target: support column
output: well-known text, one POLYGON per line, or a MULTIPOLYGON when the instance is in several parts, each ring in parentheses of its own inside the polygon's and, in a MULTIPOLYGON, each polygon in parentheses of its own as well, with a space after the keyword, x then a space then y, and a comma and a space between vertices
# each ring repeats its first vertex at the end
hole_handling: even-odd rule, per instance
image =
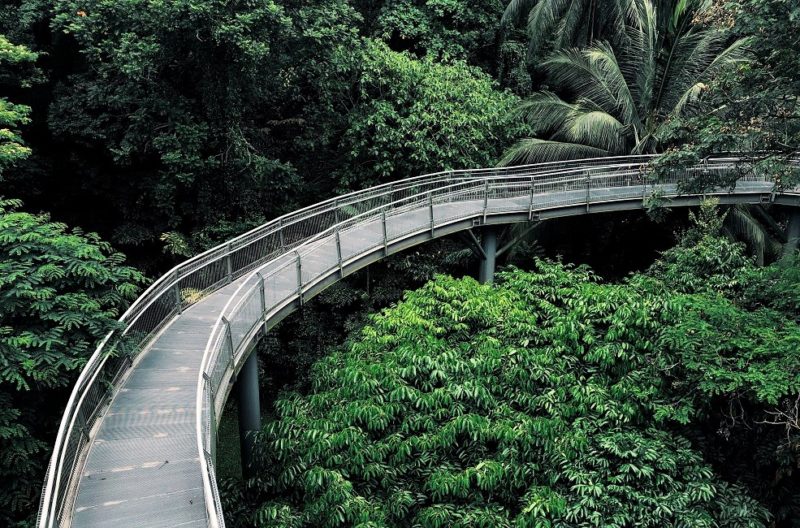
POLYGON ((239 430, 241 453, 242 472, 244 478, 252 477, 253 446, 254 446, 253 432, 260 430, 261 424, 257 353, 253 351, 248 358, 239 373, 237 381, 239 430))
POLYGON ((484 230, 481 243, 483 250, 485 254, 485 258, 480 261, 479 281, 484 284, 492 284, 494 279, 496 255, 497 251, 497 234, 495 228, 489 227, 484 230))
POLYGON ((793 208, 791 214, 787 230, 787 241, 784 245, 783 252, 783 256, 786 257, 791 256, 800 246, 800 210, 793 208))

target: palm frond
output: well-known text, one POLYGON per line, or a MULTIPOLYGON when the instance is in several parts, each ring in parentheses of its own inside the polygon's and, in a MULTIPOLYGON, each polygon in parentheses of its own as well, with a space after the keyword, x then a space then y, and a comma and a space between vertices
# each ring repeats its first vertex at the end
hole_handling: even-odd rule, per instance
POLYGON ((530 11, 528 17, 527 29, 529 41, 529 52, 532 56, 536 54, 547 41, 551 38, 560 18, 562 17, 570 0, 540 0, 530 11))
POLYGON ((749 60, 747 51, 748 39, 739 39, 719 53, 715 53, 710 61, 706 60, 704 65, 689 63, 680 74, 676 76, 675 81, 668 84, 668 90, 662 107, 673 115, 680 115, 688 105, 695 101, 705 86, 709 82, 725 68, 737 63, 749 60))
MULTIPOLYGON (((763 265, 765 260, 765 255, 775 253, 775 246, 771 237, 766 229, 750 212, 747 206, 741 205, 736 205, 730 209, 730 213, 726 216, 725 225, 734 238, 744 242, 755 256, 759 265, 763 265)), ((776 245, 780 250, 780 243, 776 245)))
POLYGON ((565 87, 587 99, 591 100, 597 105, 610 113, 615 113, 620 105, 617 95, 609 85, 606 78, 607 72, 603 71, 600 62, 591 55, 599 48, 593 47, 587 50, 572 48, 554 53, 544 64, 552 82, 560 86, 565 87))
POLYGON ((501 23, 504 26, 512 25, 516 23, 521 19, 523 15, 529 13, 532 8, 540 1, 544 2, 547 0, 511 0, 506 7, 502 16, 501 23))
POLYGON ((630 41, 623 56, 622 71, 629 83, 632 97, 637 103, 640 114, 644 114, 650 108, 657 72, 657 57, 659 50, 659 37, 657 29, 656 12, 652 3, 648 0, 637 2, 637 25, 628 28, 627 32, 630 36, 630 41))
POLYGON ((527 122, 533 126, 535 133, 552 132, 563 124, 574 112, 574 105, 566 102, 552 92, 543 91, 535 93, 528 97, 515 111, 519 115, 527 122))
POLYGON ((591 22, 590 17, 589 0, 569 0, 569 6, 563 12, 556 25, 554 32, 556 36, 555 43, 556 49, 561 49, 572 46, 582 46, 588 44, 588 26, 591 22))
MULTIPOLYGON (((623 121, 637 127, 642 126, 637 106, 629 87, 630 83, 618 61, 612 46, 606 42, 601 42, 585 51, 586 55, 591 65, 598 72, 598 76, 602 81, 603 88, 609 92, 615 103, 615 108, 623 121)), ((590 90, 586 95, 589 99, 595 100, 590 90)))
POLYGON ((581 144, 533 138, 527 138, 521 140, 505 154, 499 165, 529 164, 533 163, 595 157, 608 156, 609 152, 603 149, 581 144))
POLYGON ((571 114, 554 135, 554 138, 567 142, 581 144, 602 149, 612 154, 626 154, 626 131, 628 127, 611 115, 601 109, 592 106, 588 100, 575 105, 571 114))

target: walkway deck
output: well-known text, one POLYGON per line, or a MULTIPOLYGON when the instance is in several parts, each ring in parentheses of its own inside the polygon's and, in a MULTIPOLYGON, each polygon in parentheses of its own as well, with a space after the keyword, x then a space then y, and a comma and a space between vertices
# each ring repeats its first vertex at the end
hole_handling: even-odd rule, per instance
POLYGON ((111 403, 93 440, 82 475, 75 504, 73 525, 77 527, 206 527, 206 515, 195 432, 195 400, 200 361, 218 314, 242 280, 221 289, 186 310, 158 336, 147 351, 141 355, 111 403))

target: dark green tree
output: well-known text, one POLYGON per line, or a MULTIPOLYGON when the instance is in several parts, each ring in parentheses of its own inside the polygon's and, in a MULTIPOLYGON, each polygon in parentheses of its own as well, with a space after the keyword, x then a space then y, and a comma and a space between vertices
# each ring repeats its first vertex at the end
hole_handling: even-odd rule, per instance
POLYGON ((502 0, 383 0, 379 2, 354 0, 354 4, 364 14, 366 34, 384 41, 395 51, 411 51, 420 57, 425 56, 445 61, 464 60, 474 65, 483 67, 487 71, 492 71, 497 59, 497 44, 503 5, 502 0))
MULTIPOLYGON (((30 107, 13 103, 4 97, 0 97, 0 181, 3 181, 3 173, 14 164, 30 156, 30 148, 26 146, 19 133, 20 127, 30 122, 30 107)), ((12 85, 17 86, 29 86, 31 79, 30 72, 20 74, 20 69, 24 70, 36 61, 38 55, 23 46, 12 44, 4 35, 0 34, 0 87, 12 85)))
POLYGON ((367 43, 356 85, 356 98, 348 110, 347 127, 343 134, 341 147, 346 156, 346 164, 339 172, 341 185, 346 188, 361 188, 368 185, 442 170, 484 167, 494 165, 505 147, 525 130, 525 126, 511 119, 510 113, 520 100, 510 93, 497 90, 491 78, 479 70, 460 63, 441 65, 428 58, 418 60, 406 54, 391 51, 384 44, 372 41, 367 43))
POLYGON ((142 273, 123 265, 124 256, 94 234, 86 234, 77 229, 70 230, 63 224, 52 222, 47 215, 33 215, 19 210, 20 201, 0 199, 0 453, 0 523, 12 523, 32 514, 44 476, 43 469, 70 386, 100 340, 117 325, 117 319, 145 282, 142 273))
POLYGON ((296 176, 293 170, 270 154, 267 122, 274 104, 280 99, 280 80, 270 66, 292 23, 282 7, 270 1, 237 3, 184 1, 161 3, 130 0, 121 2, 67 1, 53 3, 52 29, 61 35, 61 47, 73 43, 79 53, 79 64, 57 87, 51 109, 49 128, 53 135, 83 151, 81 157, 93 157, 96 172, 85 169, 83 186, 96 191, 104 188, 108 172, 112 173, 116 192, 111 193, 111 204, 125 221, 118 218, 114 241, 132 244, 151 242, 170 229, 188 231, 227 218, 246 216, 278 202, 277 195, 292 190, 296 176))

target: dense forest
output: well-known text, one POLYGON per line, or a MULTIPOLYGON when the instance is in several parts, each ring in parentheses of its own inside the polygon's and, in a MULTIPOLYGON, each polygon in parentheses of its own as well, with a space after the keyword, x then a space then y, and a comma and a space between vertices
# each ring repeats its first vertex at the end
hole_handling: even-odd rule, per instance
MULTIPOLYGON (((337 194, 434 171, 633 154, 660 154, 651 177, 719 153, 743 153, 783 189, 800 181, 794 159, 800 143, 800 0, 1 0, 0 37, 0 525, 33 526, 47 462, 71 387, 90 354, 137 295, 172 265, 266 221, 337 194)), ((246 480, 236 471, 236 440, 220 444, 220 485, 230 526, 553 526, 800 527, 800 265, 788 209, 773 205, 725 206, 709 201, 697 211, 673 209, 658 196, 649 196, 646 211, 544 221, 531 230, 512 226, 501 233, 502 243, 516 241, 499 263, 505 267, 494 287, 475 282, 475 257, 458 237, 444 238, 386 259, 329 288, 269 333, 258 345, 265 426, 256 437, 257 474, 246 480)), ((697 177, 682 189, 697 194, 736 183, 697 177)))

